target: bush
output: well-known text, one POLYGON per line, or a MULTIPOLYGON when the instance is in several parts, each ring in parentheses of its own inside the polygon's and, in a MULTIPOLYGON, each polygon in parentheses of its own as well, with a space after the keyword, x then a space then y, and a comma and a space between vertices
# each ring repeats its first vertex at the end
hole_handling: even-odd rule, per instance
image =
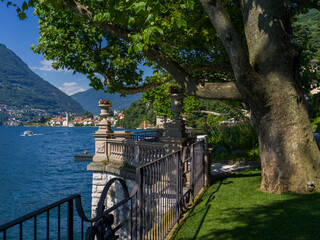
POLYGON ((317 117, 313 119, 310 119, 312 130, 312 131, 317 132, 319 132, 320 128, 320 117, 317 117))
POLYGON ((243 122, 230 127, 231 126, 219 126, 212 129, 211 134, 208 139, 209 144, 215 147, 214 157, 218 157, 224 159, 228 158, 231 159, 246 159, 259 160, 259 148, 257 131, 254 125, 247 122, 243 122))

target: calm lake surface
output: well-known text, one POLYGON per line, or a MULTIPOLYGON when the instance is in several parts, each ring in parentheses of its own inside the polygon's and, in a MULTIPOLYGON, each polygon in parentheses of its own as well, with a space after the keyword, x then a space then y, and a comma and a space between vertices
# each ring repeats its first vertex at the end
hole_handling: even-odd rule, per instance
POLYGON ((91 199, 92 173, 85 169, 90 162, 74 162, 74 155, 83 153, 86 148, 89 154, 94 154, 94 138, 91 134, 98 129, 95 127, 72 128, 58 127, 0 127, 0 225, 68 196, 77 193, 81 194, 83 206, 88 217, 90 217, 91 199), (27 129, 37 134, 33 136, 22 136, 27 129))

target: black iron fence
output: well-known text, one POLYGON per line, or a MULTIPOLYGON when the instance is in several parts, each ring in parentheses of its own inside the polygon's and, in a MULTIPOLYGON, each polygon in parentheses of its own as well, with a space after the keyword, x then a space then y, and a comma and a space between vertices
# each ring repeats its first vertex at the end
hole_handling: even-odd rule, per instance
POLYGON ((155 130, 150 130, 135 132, 131 136, 131 140, 136 141, 158 141, 159 139, 159 137, 161 137, 163 133, 163 130, 161 129, 153 129, 155 130))
POLYGON ((67 220, 66 224, 67 232, 67 239, 73 239, 75 226, 80 234, 76 239, 117 239, 164 239, 175 225, 181 216, 182 209, 192 201, 204 185, 205 177, 204 158, 205 138, 180 150, 137 168, 136 173, 136 182, 130 194, 126 182, 120 178, 113 178, 107 183, 102 192, 96 211, 96 216, 92 219, 87 218, 82 207, 80 195, 76 194, 52 204, 6 224, 0 226, 0 233, 2 232, 4 240, 7 239, 7 230, 18 225, 19 227, 18 237, 11 239, 23 239, 23 225, 28 219, 33 219, 33 239, 37 239, 37 231, 46 232, 45 238, 60 239, 61 232, 60 209, 62 204, 67 204, 67 220), (108 193, 110 197, 110 189, 118 184, 117 191, 122 190, 123 194, 123 199, 116 199, 116 203, 112 206, 108 206, 108 193), (49 212, 54 208, 58 209, 56 236, 52 236, 52 229, 49 228, 50 216, 49 212), (38 229, 37 224, 37 216, 46 213, 46 229, 38 229), (79 225, 74 226, 74 215, 73 211, 74 205, 81 220, 79 225), (84 223, 90 224, 84 234, 84 223))
POLYGON ((103 239, 164 239, 175 225, 181 216, 182 209, 192 202, 205 183, 204 152, 205 138, 181 150, 180 150, 137 168, 136 177, 136 183, 130 195, 126 183, 123 179, 117 178, 111 179, 107 184, 102 192, 96 213, 100 222, 93 226, 90 231, 95 236, 99 236, 103 239), (112 185, 118 183, 117 192, 122 189, 124 197, 111 207, 108 207, 107 195, 112 185), (103 222, 104 218, 108 218, 108 225, 103 222))
POLYGON ((77 234, 81 235, 74 236, 74 207, 75 205, 79 213, 83 213, 81 201, 81 197, 79 194, 75 194, 51 204, 28 214, 5 224, 0 226, 0 239, 6 240, 9 239, 36 239, 61 239, 62 237, 69 239, 73 239, 75 236, 78 239, 84 239, 84 221, 78 217, 80 226, 77 226, 77 234), (53 217, 56 220, 54 224, 52 221, 53 217), (10 232, 11 228, 14 231, 10 232))

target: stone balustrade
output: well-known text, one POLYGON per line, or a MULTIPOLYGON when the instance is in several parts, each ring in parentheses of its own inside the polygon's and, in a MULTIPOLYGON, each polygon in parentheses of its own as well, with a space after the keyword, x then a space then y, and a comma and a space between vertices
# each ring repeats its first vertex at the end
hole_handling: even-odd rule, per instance
POLYGON ((119 162, 117 163, 123 162, 127 163, 133 166, 140 166, 145 163, 150 162, 159 158, 165 155, 165 144, 160 142, 145 142, 141 141, 123 140, 121 141, 117 140, 111 139, 107 141, 108 156, 109 162, 119 162))

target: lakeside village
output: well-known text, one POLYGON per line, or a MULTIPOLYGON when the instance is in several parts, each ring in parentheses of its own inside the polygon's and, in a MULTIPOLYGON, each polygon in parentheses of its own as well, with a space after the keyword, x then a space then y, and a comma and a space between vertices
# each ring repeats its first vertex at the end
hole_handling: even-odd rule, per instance
MULTIPOLYGON (((0 125, 9 126, 40 126, 63 127, 74 127, 91 126, 95 126, 99 123, 101 119, 100 115, 93 115, 87 111, 83 116, 78 116, 72 113, 61 113, 55 116, 42 109, 29 108, 27 105, 24 109, 18 109, 1 103, 0 108, 0 115, 5 116, 5 118, 0 119, 0 125)), ((117 110, 113 110, 107 120, 111 122, 112 126, 115 126, 118 120, 125 118, 123 111, 117 110)), ((143 129, 149 129, 155 128, 155 126, 146 122, 142 122, 138 128, 143 129)), ((164 117, 157 116, 156 122, 156 126, 161 127, 165 121, 164 117)))
MULTIPOLYGON (((12 126, 35 125, 48 126, 57 127, 61 126, 66 127, 94 126, 100 121, 100 115, 93 115, 87 111, 83 116, 78 116, 72 113, 65 112, 63 117, 61 112, 60 115, 55 116, 51 114, 44 110, 40 109, 30 108, 27 106, 23 109, 17 109, 13 107, 6 105, 2 104, 0 107, 0 114, 5 115, 7 119, 3 123, 4 126, 12 126)), ((123 111, 114 110, 112 116, 108 117, 108 122, 109 120, 114 126, 118 120, 124 118, 123 111)))

